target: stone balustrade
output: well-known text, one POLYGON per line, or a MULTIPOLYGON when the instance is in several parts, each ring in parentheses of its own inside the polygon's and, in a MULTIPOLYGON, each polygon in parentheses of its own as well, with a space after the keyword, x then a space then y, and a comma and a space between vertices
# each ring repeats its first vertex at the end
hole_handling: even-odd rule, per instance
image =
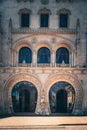
POLYGON ((66 33, 69 34, 75 34, 76 33, 76 29, 68 28, 60 28, 54 29, 48 28, 42 27, 44 28, 36 28, 38 29, 34 28, 12 28, 12 33, 57 33, 62 34, 60 33, 64 34, 66 33))
POLYGON ((22 63, 18 63, 20 64, 12 65, 12 67, 71 67, 71 65, 69 64, 58 64, 54 63, 56 64, 49 63, 43 64, 45 63, 39 63, 35 64, 29 63, 31 64, 22 63))

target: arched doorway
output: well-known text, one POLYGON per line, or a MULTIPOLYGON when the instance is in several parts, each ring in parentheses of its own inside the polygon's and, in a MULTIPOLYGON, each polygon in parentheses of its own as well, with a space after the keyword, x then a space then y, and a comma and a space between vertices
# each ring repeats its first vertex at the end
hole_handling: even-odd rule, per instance
POLYGON ((59 90, 56 95, 56 111, 59 113, 66 113, 67 111, 67 91, 63 89, 61 90, 59 90))
POLYGON ((72 85, 66 82, 58 82, 54 84, 51 88, 49 92, 49 101, 50 105, 51 113, 72 113, 75 101, 75 91, 72 85))
POLYGON ((37 90, 34 85, 30 82, 24 81, 20 81, 22 82, 19 82, 13 87, 12 92, 12 100, 13 108, 14 112, 27 112, 34 113, 36 108, 37 102, 37 90))
MULTIPOLYGON (((30 106, 29 108, 30 104, 30 100, 29 102, 30 98, 30 94, 29 91, 25 90, 23 90, 19 92, 19 111, 22 112, 26 112, 30 111, 30 106)), ((15 110, 16 110, 16 109, 15 108, 15 110)))

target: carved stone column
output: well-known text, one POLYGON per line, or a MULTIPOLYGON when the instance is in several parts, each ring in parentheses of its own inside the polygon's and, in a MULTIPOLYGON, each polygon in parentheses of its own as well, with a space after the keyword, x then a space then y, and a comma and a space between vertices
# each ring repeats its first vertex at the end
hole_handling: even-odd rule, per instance
POLYGON ((32 59, 32 63, 34 67, 37 65, 37 54, 35 50, 33 50, 33 54, 32 57, 33 55, 32 59))
POLYGON ((56 62, 56 60, 55 62, 56 55, 54 50, 52 50, 51 59, 51 63, 54 68, 56 62))
POLYGON ((41 91, 40 100, 38 108, 38 114, 43 115, 49 115, 48 105, 46 104, 48 104, 46 100, 46 97, 44 88, 42 88, 41 91))

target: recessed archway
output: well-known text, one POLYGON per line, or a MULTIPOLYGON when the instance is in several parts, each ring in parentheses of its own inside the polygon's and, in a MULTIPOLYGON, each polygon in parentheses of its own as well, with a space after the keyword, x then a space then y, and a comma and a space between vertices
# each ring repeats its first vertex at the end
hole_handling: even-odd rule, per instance
POLYGON ((73 86, 75 93, 75 100, 73 109, 72 113, 81 111, 82 107, 83 93, 82 85, 80 81, 79 81, 77 77, 76 78, 73 74, 67 73, 59 73, 55 74, 52 74, 47 80, 44 86, 47 88, 46 95, 47 95, 47 99, 46 99, 48 103, 47 109, 48 107, 49 112, 51 112, 50 107, 49 96, 49 92, 51 88, 55 83, 60 82, 66 82, 73 86))
POLYGON ((74 107, 75 99, 75 92, 73 86, 66 82, 59 82, 55 83, 50 89, 49 94, 49 100, 51 113, 72 113, 74 107))
MULTIPOLYGON (((12 91, 14 87, 17 83, 21 83, 22 81, 27 82, 28 82, 34 85, 37 90, 38 94, 37 99, 37 103, 35 111, 35 113, 37 113, 39 105, 40 99, 40 95, 41 83, 38 78, 31 74, 23 73, 18 73, 20 74, 16 74, 10 77, 6 83, 4 87, 4 108, 6 113, 7 113, 11 112, 10 113, 14 112, 12 101, 12 91)), ((29 96, 29 93, 28 94, 29 96)), ((24 95, 25 97, 25 94, 24 95)))
POLYGON ((34 85, 30 82, 25 81, 21 81, 21 82, 16 83, 12 90, 12 103, 14 112, 27 112, 34 113, 36 108, 37 102, 37 97, 38 95, 37 90, 35 86, 36 85, 34 85))

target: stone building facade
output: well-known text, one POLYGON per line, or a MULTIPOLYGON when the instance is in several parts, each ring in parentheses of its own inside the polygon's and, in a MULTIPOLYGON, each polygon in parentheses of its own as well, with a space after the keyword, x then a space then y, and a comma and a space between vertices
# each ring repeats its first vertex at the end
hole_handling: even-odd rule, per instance
POLYGON ((38 114, 46 114, 63 113, 82 114, 86 113, 87 109, 87 2, 84 0, 0 0, 0 113, 7 113, 26 112, 38 114))

